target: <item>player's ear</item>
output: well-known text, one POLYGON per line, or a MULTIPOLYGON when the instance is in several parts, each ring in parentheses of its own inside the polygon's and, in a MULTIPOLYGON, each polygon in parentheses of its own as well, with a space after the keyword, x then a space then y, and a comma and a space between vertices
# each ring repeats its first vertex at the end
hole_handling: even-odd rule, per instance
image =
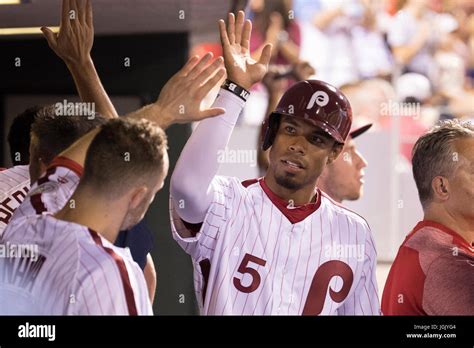
POLYGON ((134 209, 138 207, 145 198, 147 194, 149 189, 144 185, 132 189, 134 190, 131 193, 130 208, 134 209))
POLYGON ((433 199, 435 200, 444 202, 444 201, 448 200, 450 193, 450 187, 449 180, 445 177, 441 176, 437 176, 432 179, 431 185, 433 192, 433 199))
POLYGON ((343 144, 335 143, 332 148, 329 156, 327 162, 327 164, 331 164, 339 155, 342 151, 344 146, 343 144))

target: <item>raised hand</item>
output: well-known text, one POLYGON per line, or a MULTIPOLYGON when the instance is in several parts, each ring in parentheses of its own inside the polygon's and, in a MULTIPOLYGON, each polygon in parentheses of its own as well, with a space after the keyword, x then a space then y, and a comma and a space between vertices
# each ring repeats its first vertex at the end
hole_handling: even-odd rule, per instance
POLYGON ((203 108, 201 104, 206 95, 222 80, 225 75, 225 70, 222 65, 223 61, 221 57, 217 58, 213 62, 209 64, 212 57, 212 53, 208 53, 200 59, 196 56, 192 57, 181 70, 176 73, 165 85, 161 91, 158 100, 154 103, 132 113, 126 116, 134 118, 145 118, 155 122, 165 129, 171 125, 177 123, 187 123, 195 121, 199 121, 203 119, 220 115, 226 111, 222 108, 203 108))
POLYGON ((62 0, 62 10, 59 33, 55 33, 46 27, 42 27, 41 29, 50 47, 67 65, 72 64, 82 64, 90 59, 90 53, 93 45, 94 33, 91 0, 62 0))
POLYGON ((78 92, 83 102, 91 102, 95 104, 95 110, 106 117, 113 118, 118 117, 117 112, 101 83, 90 54, 93 44, 94 34, 92 12, 91 0, 62 0, 62 11, 59 34, 52 32, 48 27, 42 27, 41 29, 51 49, 64 61, 73 77, 78 92))
POLYGON ((256 83, 262 80, 267 71, 269 62, 271 57, 272 45, 268 43, 263 49, 261 55, 257 61, 251 58, 249 47, 252 25, 249 20, 245 20, 245 16, 243 11, 239 11, 236 22, 234 14, 230 13, 228 16, 228 22, 227 29, 224 20, 219 21, 220 38, 223 49, 224 61, 228 79, 244 88, 249 89, 256 83))

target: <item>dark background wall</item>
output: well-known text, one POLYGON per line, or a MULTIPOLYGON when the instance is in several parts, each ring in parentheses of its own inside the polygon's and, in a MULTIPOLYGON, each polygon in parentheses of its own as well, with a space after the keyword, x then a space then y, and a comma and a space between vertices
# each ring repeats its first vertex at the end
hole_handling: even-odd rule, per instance
MULTIPOLYGON (((166 33, 128 36, 114 36, 96 37, 92 54, 96 67, 105 88, 114 101, 123 98, 138 97, 142 105, 155 101, 160 90, 169 78, 185 63, 188 53, 188 37, 186 33, 166 33), (130 68, 124 65, 126 57, 130 62, 130 68)), ((73 80, 63 62, 52 52, 42 37, 0 40, 0 167, 9 164, 4 155, 9 122, 14 115, 6 113, 6 106, 9 96, 22 95, 21 100, 25 100, 24 109, 38 103, 42 95, 48 100, 56 94, 60 102, 64 95, 76 94, 73 80), (20 58, 22 64, 18 67, 15 66, 15 58, 20 58), (30 95, 32 103, 27 102, 30 95)), ((157 292, 154 307, 155 314, 197 314, 193 286, 192 269, 190 260, 171 238, 168 212, 169 176, 164 187, 156 197, 145 218, 149 226, 154 232, 155 244, 152 254, 154 258, 158 276, 157 292)), ((167 130, 169 146, 170 174, 190 133, 190 128, 186 126, 172 126, 167 130)), ((119 114, 130 110, 118 108, 119 114)))

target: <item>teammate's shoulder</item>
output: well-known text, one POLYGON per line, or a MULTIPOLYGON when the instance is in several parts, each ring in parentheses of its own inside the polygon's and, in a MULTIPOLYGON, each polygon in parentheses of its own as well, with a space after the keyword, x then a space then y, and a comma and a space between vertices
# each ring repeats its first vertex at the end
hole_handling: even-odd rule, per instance
POLYGON ((403 245, 426 253, 452 256, 450 252, 446 254, 446 250, 451 250, 456 253, 459 253, 463 249, 471 253, 474 251, 474 248, 464 239, 454 231, 447 227, 436 222, 423 220, 419 222, 407 236, 403 244, 403 245))
POLYGON ((0 171, 0 175, 8 174, 9 173, 15 173, 27 175, 29 179, 29 165, 18 165, 16 166, 15 166, 7 168, 1 168, 0 171))
POLYGON ((11 183, 17 185, 21 183, 25 183, 29 184, 30 179, 29 174, 29 165, 22 165, 20 166, 16 166, 0 171, 0 184, 7 184, 11 183))
POLYGON ((88 259, 92 259, 93 262, 102 267, 115 267, 116 260, 122 259, 127 262, 133 259, 128 248, 121 248, 114 245, 96 232, 91 230, 84 226, 81 237, 79 239, 79 243, 81 250, 82 257, 88 259))
POLYGON ((370 231, 370 227, 366 219, 359 214, 337 202, 324 192, 320 190, 321 194, 321 201, 325 203, 325 206, 333 211, 340 216, 344 216, 352 222, 361 225, 370 231))
POLYGON ((56 218, 49 214, 40 214, 38 215, 30 215, 20 216, 16 219, 11 220, 4 232, 3 239, 24 244, 30 244, 39 245, 42 250, 55 250, 60 254, 67 252, 71 259, 75 255, 74 250, 78 251, 76 240, 76 234, 73 227, 70 223, 56 218))

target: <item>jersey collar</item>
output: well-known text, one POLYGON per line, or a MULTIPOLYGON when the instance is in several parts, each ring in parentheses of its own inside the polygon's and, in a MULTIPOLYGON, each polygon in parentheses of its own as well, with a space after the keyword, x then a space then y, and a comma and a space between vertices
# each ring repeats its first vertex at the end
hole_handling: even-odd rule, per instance
POLYGON ((268 186, 265 182, 264 178, 260 178, 258 181, 263 190, 272 202, 283 214, 293 225, 300 222, 313 213, 320 207, 321 203, 321 192, 317 187, 316 192, 317 197, 315 202, 297 206, 291 206, 288 201, 284 200, 273 192, 268 186))

